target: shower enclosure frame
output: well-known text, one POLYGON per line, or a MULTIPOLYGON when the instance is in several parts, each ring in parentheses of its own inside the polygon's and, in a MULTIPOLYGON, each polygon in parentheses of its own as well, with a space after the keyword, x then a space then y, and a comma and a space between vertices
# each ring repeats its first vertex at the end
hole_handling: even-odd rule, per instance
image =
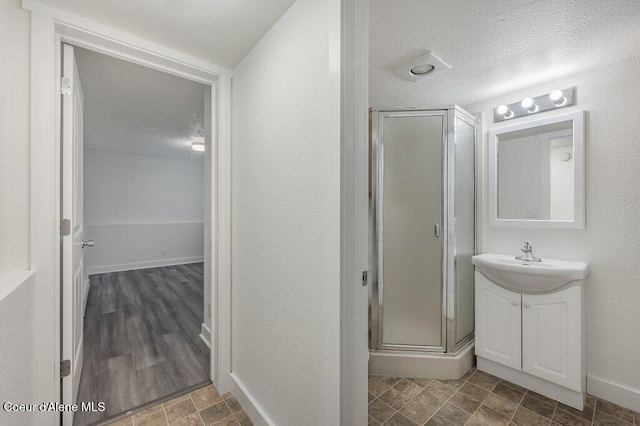
MULTIPOLYGON (((456 241, 456 230, 450 226, 454 218, 455 201, 454 197, 456 119, 460 119, 474 128, 473 176, 476 176, 477 147, 479 122, 476 118, 456 105, 421 108, 416 107, 382 108, 372 108, 371 113, 371 160, 372 244, 372 260, 371 335, 370 350, 392 352, 413 352, 437 354, 443 356, 454 355, 474 341, 474 331, 456 342, 457 323, 456 318, 456 246, 448 241, 456 241), (441 116, 443 120, 442 147, 442 172, 440 244, 442 256, 441 275, 442 288, 441 345, 387 344, 383 339, 384 298, 383 263, 380 258, 383 251, 383 221, 377 219, 383 215, 384 185, 384 145, 382 141, 384 118, 407 117, 416 117, 431 116, 441 116)), ((477 222, 476 218, 477 198, 477 185, 474 178, 473 200, 474 216, 474 254, 477 253, 477 222)))

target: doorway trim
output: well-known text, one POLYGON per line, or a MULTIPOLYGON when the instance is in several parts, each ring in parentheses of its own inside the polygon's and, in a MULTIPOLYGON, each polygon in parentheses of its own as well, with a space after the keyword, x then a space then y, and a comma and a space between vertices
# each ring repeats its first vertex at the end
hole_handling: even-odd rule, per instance
MULTIPOLYGON (((211 215, 204 220, 209 221, 211 233, 205 240, 210 242, 211 292, 212 347, 210 377, 221 393, 229 391, 231 384, 231 312, 230 308, 231 288, 231 98, 232 71, 137 37, 45 5, 32 0, 22 0, 22 8, 31 12, 31 85, 30 138, 31 142, 30 183, 30 269, 36 271, 36 287, 34 304, 36 313, 36 388, 35 401, 61 401, 59 364, 61 343, 60 266, 60 135, 60 120, 61 114, 60 95, 61 45, 65 42, 210 86, 211 102, 212 142, 211 180, 209 184, 212 191, 211 215)), ((59 424, 60 416, 37 412, 37 424, 59 424)))

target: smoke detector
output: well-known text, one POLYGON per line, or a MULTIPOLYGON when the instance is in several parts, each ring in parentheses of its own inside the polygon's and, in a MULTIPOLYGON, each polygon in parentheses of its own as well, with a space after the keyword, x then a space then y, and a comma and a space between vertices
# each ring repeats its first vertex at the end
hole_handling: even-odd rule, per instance
POLYGON ((419 78, 424 76, 437 74, 451 69, 451 66, 439 58, 430 51, 394 69, 395 72, 402 77, 410 81, 414 82, 418 81, 419 78))

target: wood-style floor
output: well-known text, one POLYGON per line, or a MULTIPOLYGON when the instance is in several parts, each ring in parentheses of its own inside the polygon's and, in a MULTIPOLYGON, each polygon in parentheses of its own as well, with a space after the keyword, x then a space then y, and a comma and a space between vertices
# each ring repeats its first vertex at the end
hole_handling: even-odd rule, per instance
POLYGON ((76 412, 74 423, 82 426, 96 422, 203 382, 209 379, 209 350, 199 336, 203 317, 203 264, 199 263, 95 275, 91 276, 84 326, 84 362, 78 396, 78 403, 86 401, 103 402, 107 405, 103 413, 76 412))

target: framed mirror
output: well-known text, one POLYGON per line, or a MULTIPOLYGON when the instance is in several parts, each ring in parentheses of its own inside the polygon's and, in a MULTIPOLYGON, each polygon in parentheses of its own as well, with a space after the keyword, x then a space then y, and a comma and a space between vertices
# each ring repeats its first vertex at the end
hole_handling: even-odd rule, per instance
POLYGON ((490 175, 489 202, 490 226, 497 226, 549 228, 568 228, 579 229, 584 228, 585 220, 584 196, 585 192, 584 169, 584 111, 570 113, 506 126, 489 131, 489 169, 490 175))

